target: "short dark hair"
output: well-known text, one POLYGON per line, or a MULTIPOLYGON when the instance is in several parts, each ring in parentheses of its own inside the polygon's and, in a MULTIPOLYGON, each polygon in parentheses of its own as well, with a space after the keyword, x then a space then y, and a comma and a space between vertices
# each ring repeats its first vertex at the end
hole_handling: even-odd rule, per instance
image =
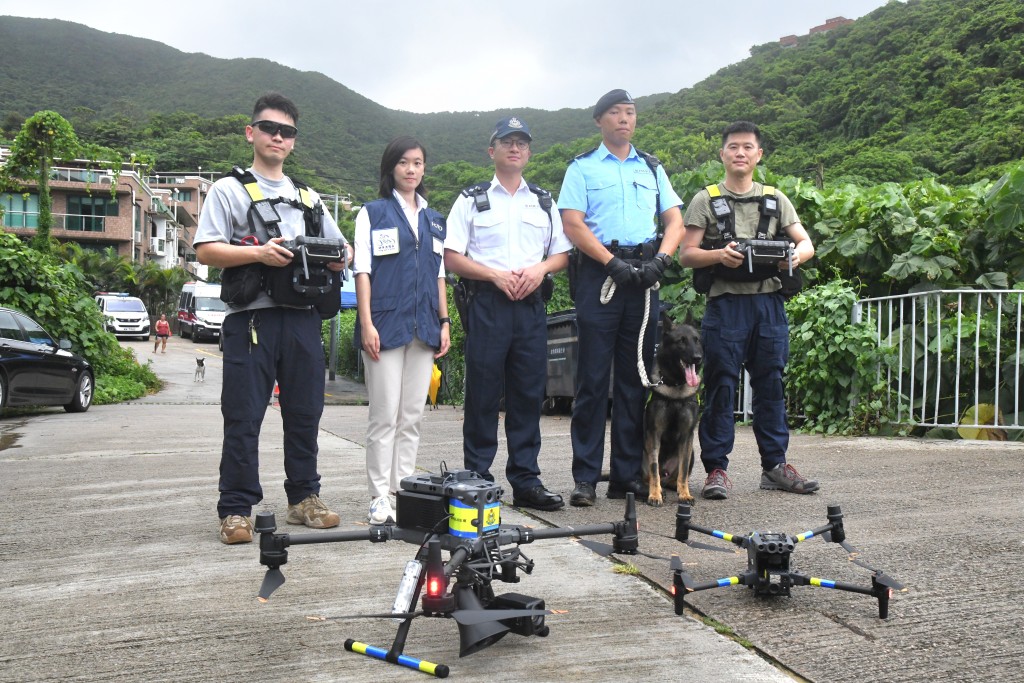
POLYGON ((268 92, 261 96, 256 102, 253 109, 253 121, 264 110, 269 109, 280 111, 290 116, 296 125, 299 119, 299 113, 297 107, 290 99, 279 93, 275 92, 268 92))
MULTIPOLYGON (((415 137, 404 135, 392 139, 388 144, 382 156, 380 167, 379 194, 381 198, 391 197, 395 187, 393 173, 395 168, 406 152, 415 149, 422 151, 425 164, 427 156, 425 148, 415 137)), ((422 180, 414 192, 426 198, 427 191, 422 180)))
POLYGON ((722 146, 724 147, 727 140, 730 135, 740 133, 751 133, 755 135, 758 147, 763 147, 763 140, 761 132, 757 125, 748 121, 736 121, 725 128, 722 133, 722 146))

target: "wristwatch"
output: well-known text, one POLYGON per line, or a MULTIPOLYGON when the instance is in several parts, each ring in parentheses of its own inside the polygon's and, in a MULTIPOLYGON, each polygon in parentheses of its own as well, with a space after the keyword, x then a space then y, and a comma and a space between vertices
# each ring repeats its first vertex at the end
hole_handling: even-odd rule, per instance
POLYGON ((452 322, 450 317, 441 317, 443 318, 439 318, 439 323, 442 324, 448 323, 447 324, 451 325, 451 321, 452 322))

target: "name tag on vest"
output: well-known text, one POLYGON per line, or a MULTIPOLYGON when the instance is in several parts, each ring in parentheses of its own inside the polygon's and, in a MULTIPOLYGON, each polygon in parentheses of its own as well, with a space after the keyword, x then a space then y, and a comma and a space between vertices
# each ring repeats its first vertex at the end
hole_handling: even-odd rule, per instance
POLYGON ((384 256, 399 253, 399 242, 398 227, 372 231, 372 254, 375 256, 384 256))

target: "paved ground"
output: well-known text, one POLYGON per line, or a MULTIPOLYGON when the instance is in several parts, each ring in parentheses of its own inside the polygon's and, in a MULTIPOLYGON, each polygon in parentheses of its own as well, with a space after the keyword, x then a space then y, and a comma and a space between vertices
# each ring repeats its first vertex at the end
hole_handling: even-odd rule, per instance
MULTIPOLYGON (((173 339, 167 355, 151 356, 143 343, 130 343, 169 382, 164 392, 129 405, 101 406, 75 416, 51 409, 0 419, 0 512, 8 527, 0 537, 0 681, 106 680, 422 680, 423 675, 347 653, 340 644, 348 637, 387 647, 395 629, 390 621, 310 621, 308 617, 388 609, 410 546, 398 543, 293 546, 285 571, 288 581, 265 606, 252 599, 262 576, 254 546, 225 547, 216 542, 215 494, 220 435, 220 361, 216 346, 173 339), (208 357, 207 383, 192 383, 195 355, 208 357)), ((692 594, 688 605, 732 629, 753 648, 747 650, 688 616, 675 617, 665 591, 671 575, 663 562, 634 557, 641 577, 614 573, 611 562, 570 541, 544 541, 523 547, 538 569, 510 590, 537 596, 570 614, 550 618, 551 636, 525 640, 513 634, 479 654, 459 660, 456 625, 449 621, 418 619, 405 652, 452 666, 452 677, 542 681, 646 679, 859 681, 1008 680, 1020 678, 1024 549, 1019 532, 1024 512, 1019 500, 1024 448, 1014 444, 794 437, 789 460, 822 481, 822 493, 806 497, 759 490, 755 450, 749 430, 740 428, 731 474, 734 487, 727 501, 697 503, 694 522, 738 534, 759 530, 798 532, 824 525, 826 504, 842 504, 849 540, 871 561, 908 585, 892 602, 889 620, 880 621, 872 598, 804 586, 787 599, 757 600, 742 586, 692 594)), ((366 505, 362 447, 366 408, 361 386, 331 381, 321 435, 323 496, 342 515, 344 528, 360 528, 366 505)), ((640 509, 641 547, 659 555, 678 551, 698 580, 731 576, 745 567, 743 556, 694 549, 655 534, 673 535, 675 505, 640 509)), ((429 470, 461 462, 461 411, 446 407, 427 412, 418 465, 429 470)), ((571 489, 568 417, 544 417, 542 465, 546 485, 567 495, 571 489)), ((840 548, 815 539, 797 548, 793 562, 812 575, 867 584, 868 572, 849 563, 840 548)), ((606 522, 621 518, 622 502, 606 500, 602 484, 596 508, 529 515, 505 508, 504 522, 565 526, 606 522)), ((283 514, 279 412, 270 407, 263 437, 264 508, 283 514)))

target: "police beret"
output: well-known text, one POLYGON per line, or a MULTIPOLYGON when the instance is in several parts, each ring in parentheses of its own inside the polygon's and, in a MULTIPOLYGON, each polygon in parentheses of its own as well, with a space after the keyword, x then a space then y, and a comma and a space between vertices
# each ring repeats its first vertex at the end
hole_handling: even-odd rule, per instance
POLYGON ((597 119, 610 108, 616 104, 633 104, 634 101, 628 92, 622 89, 615 89, 602 96, 598 101, 593 110, 593 118, 597 119))

